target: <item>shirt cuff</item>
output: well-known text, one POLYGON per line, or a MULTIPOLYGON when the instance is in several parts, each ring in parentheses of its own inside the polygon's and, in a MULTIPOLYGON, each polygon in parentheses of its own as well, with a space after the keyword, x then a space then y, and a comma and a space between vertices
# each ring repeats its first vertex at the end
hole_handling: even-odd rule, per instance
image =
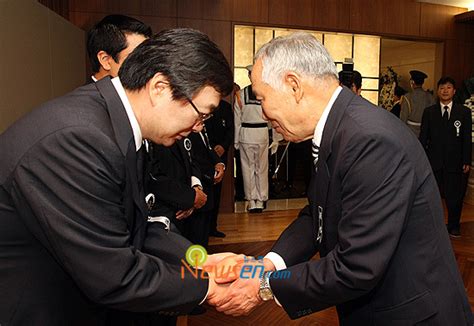
POLYGON ((192 176, 191 179, 191 187, 200 186, 202 189, 202 185, 200 179, 194 176, 192 176))
POLYGON ((283 259, 280 255, 274 252, 270 252, 263 258, 268 258, 274 265, 276 270, 282 270, 287 268, 286 264, 283 259))
MULTIPOLYGON (((276 270, 278 271, 279 270, 286 269, 287 268, 286 264, 283 259, 280 255, 274 252, 270 252, 263 258, 268 258, 274 265, 276 270)), ((276 297, 272 290, 273 295, 274 297, 275 303, 281 307, 282 306, 276 297)), ((269 281, 270 290, 271 289, 271 285, 269 281)))
MULTIPOLYGON (((209 287, 208 285, 208 289, 206 294, 202 301, 198 304, 201 305, 206 301, 206 300, 209 293, 209 287)), ((210 280, 209 281, 210 283, 210 280)))

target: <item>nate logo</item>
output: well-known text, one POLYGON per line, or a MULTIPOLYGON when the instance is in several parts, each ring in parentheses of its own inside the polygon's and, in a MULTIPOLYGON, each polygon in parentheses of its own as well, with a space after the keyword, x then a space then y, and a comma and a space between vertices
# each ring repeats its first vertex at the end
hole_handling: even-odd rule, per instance
MULTIPOLYGON (((214 265, 205 265, 208 257, 206 249, 199 245, 192 245, 187 250, 185 256, 185 260, 181 259, 183 266, 181 266, 181 278, 185 279, 186 269, 196 279, 209 279, 208 273, 214 274, 215 278, 234 279, 238 277, 242 279, 261 278, 265 271, 263 261, 263 257, 259 256, 258 259, 245 256, 243 265, 225 266, 218 267, 214 265)), ((283 270, 279 271, 271 272, 270 278, 275 279, 287 279, 291 277, 291 272, 287 270, 283 270)))

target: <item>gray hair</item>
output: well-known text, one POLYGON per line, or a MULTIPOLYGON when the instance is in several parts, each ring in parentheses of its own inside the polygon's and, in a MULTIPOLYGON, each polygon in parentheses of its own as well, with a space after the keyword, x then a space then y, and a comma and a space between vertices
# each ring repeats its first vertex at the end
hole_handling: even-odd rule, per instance
POLYGON ((283 76, 287 71, 293 71, 304 76, 313 78, 317 81, 331 77, 338 79, 338 73, 334 61, 321 43, 312 35, 304 32, 297 32, 290 35, 276 38, 261 47, 255 56, 255 60, 261 58, 263 64, 262 81, 268 84, 276 90, 281 90, 283 86, 283 76))

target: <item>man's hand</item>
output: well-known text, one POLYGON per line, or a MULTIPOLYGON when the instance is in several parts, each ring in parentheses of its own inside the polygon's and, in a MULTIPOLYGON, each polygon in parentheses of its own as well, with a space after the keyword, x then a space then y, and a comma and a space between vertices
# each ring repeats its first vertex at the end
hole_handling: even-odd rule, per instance
POLYGON ((260 279, 260 273, 253 273, 256 267, 262 265, 261 262, 251 261, 253 262, 246 261, 241 267, 246 268, 247 273, 239 273, 239 277, 234 282, 230 284, 226 292, 225 296, 212 298, 208 300, 209 304, 216 306, 216 310, 232 316, 248 315, 250 312, 263 302, 259 295, 260 279))
POLYGON ((225 166, 222 164, 219 163, 215 165, 215 171, 216 173, 214 177, 214 184, 221 182, 224 176, 225 166))
POLYGON ((470 170, 470 165, 463 165, 463 173, 468 173, 470 170))
POLYGON ((176 212, 176 219, 179 220, 189 217, 193 212, 194 210, 194 208, 191 208, 187 210, 180 210, 176 212))
POLYGON ((220 145, 216 145, 214 148, 214 150, 219 157, 220 157, 225 153, 225 149, 220 145))
POLYGON ((227 292, 227 290, 229 286, 229 284, 219 284, 215 283, 214 273, 208 273, 209 277, 209 284, 207 296, 206 300, 210 303, 211 302, 222 302, 226 300, 227 292))
POLYGON ((207 196, 200 187, 195 186, 193 189, 195 190, 195 194, 194 207, 196 209, 198 209, 204 206, 207 201, 207 196))

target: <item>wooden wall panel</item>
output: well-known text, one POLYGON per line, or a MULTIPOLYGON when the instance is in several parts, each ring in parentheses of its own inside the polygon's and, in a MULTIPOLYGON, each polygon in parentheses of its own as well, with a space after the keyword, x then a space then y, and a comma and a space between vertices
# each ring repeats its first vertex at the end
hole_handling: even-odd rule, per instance
POLYGON ((289 2, 288 13, 288 25, 307 27, 311 27, 313 23, 314 3, 313 5, 314 0, 293 0, 289 2))
MULTIPOLYGON (((152 28, 153 33, 159 32, 160 30, 178 27, 177 21, 177 17, 166 17, 146 16, 130 15, 130 16, 140 20, 152 28)), ((96 22, 100 21, 103 17, 107 15, 106 13, 94 13, 74 12, 70 12, 70 21, 75 25, 79 27, 85 31, 88 31, 96 22)))
POLYGON ((103 13, 107 12, 107 0, 69 0, 69 7, 71 11, 89 12, 94 13, 103 13))
POLYGON ((463 42, 456 40, 447 40, 445 43, 444 61, 443 70, 443 75, 453 77, 459 85, 466 76, 464 70, 465 55, 463 42))
POLYGON ((268 23, 269 13, 269 0, 234 0, 233 3, 232 15, 232 20, 238 22, 244 22, 261 23, 265 24, 268 23))
POLYGON ((454 31, 455 31, 454 22, 454 15, 464 12, 464 9, 450 6, 434 5, 433 4, 421 3, 420 30, 420 36, 426 37, 443 38, 456 38, 454 31))
POLYGON ((185 18, 203 19, 210 20, 224 20, 228 21, 232 20, 232 0, 178 0, 178 17, 185 18))
POLYGON ((230 22, 220 21, 197 20, 195 19, 184 19, 178 18, 178 27, 188 27, 196 29, 201 31, 209 36, 219 47, 226 57, 229 62, 231 62, 232 34, 232 26, 230 22))
POLYGON ((38 2, 42 4, 51 10, 55 12, 60 15, 66 19, 70 18, 69 17, 69 5, 68 1, 60 0, 38 0, 38 2))
POLYGON ((268 0, 269 2, 269 9, 268 22, 271 24, 283 25, 287 25, 288 23, 288 14, 289 0, 268 0))
POLYGON ((361 0, 350 0, 350 12, 346 15, 350 16, 350 30, 363 32, 371 34, 398 34, 408 36, 414 36, 418 35, 420 26, 419 13, 420 15, 420 4, 413 1, 406 0, 394 1, 389 0, 373 1, 368 6, 367 1, 361 0))
POLYGON ((313 21, 312 25, 317 29, 318 27, 326 29, 349 30, 350 26, 350 16, 349 12, 350 4, 350 0, 336 0, 332 1, 320 0, 314 0, 313 15, 313 21))

